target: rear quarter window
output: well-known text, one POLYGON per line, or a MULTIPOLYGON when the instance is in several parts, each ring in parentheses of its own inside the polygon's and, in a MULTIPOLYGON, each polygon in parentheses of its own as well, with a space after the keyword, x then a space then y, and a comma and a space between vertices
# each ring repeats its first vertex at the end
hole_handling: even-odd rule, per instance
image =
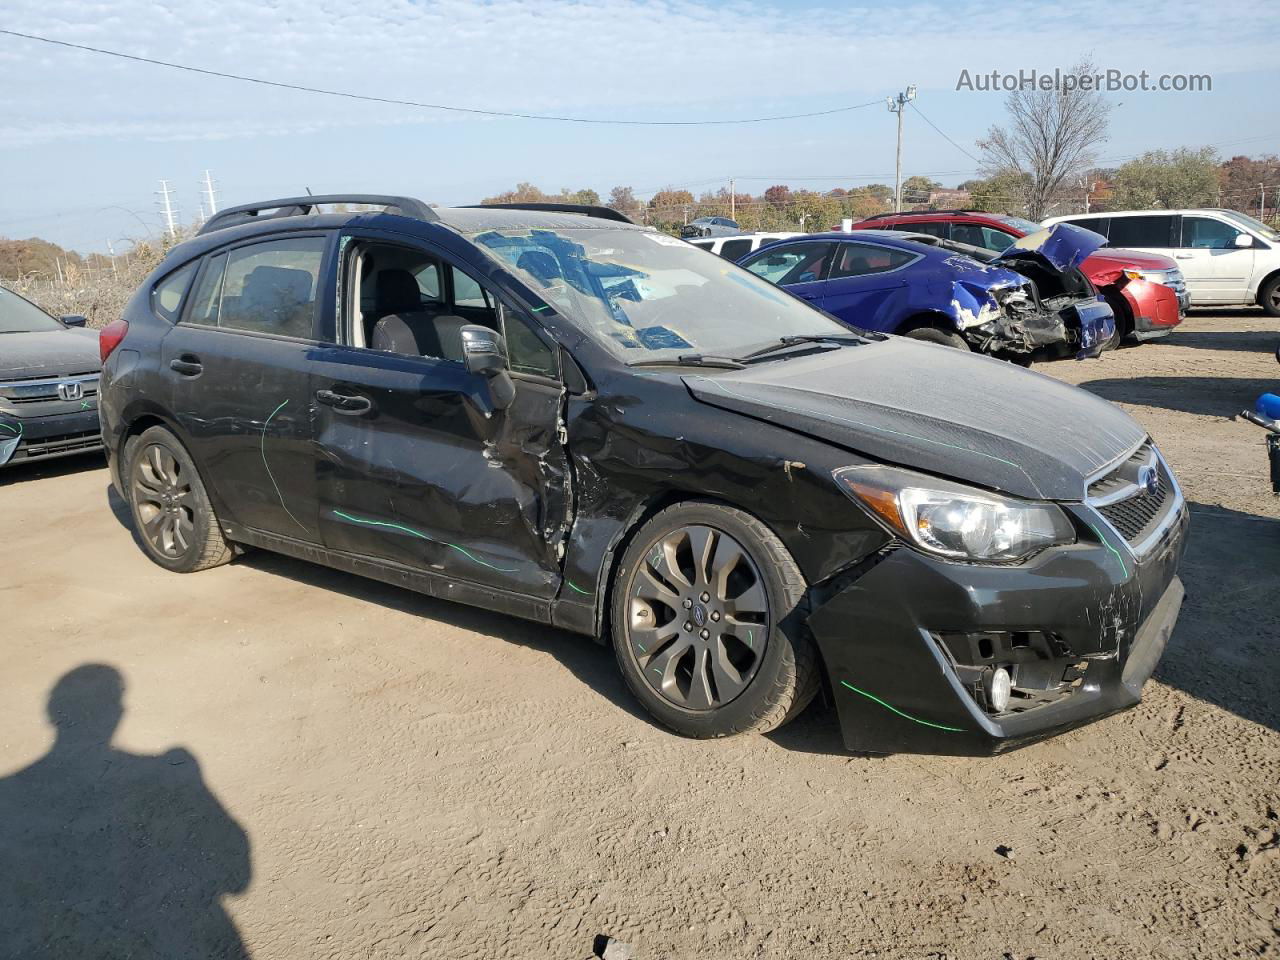
POLYGON ((1171 215, 1145 215, 1143 216, 1117 216, 1111 218, 1108 239, 1112 247, 1167 248, 1172 247, 1175 217, 1171 215))
POLYGON ((196 268, 196 263, 189 263, 172 272, 162 279, 152 288, 151 303, 153 311, 160 316, 172 323, 176 322, 184 297, 196 268))

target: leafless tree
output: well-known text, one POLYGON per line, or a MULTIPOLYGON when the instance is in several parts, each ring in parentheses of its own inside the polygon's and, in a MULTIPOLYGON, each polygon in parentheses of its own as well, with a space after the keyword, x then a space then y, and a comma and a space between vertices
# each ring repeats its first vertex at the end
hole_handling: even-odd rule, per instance
MULTIPOLYGON (((1017 89, 1006 100, 1008 126, 992 126, 978 145, 983 152, 983 172, 988 176, 1016 176, 1026 183, 1026 216, 1038 221, 1048 214, 1051 203, 1065 185, 1071 184, 1094 163, 1093 149, 1106 141, 1111 106, 1099 91, 1063 82, 1058 89, 1017 89)), ((1072 67, 1070 73, 1073 78, 1093 77, 1097 72, 1090 58, 1083 58, 1072 67)))

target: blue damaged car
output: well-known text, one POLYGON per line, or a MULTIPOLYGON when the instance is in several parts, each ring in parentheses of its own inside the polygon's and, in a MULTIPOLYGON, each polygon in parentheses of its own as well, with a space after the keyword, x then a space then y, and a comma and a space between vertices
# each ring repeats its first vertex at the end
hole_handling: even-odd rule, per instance
POLYGON ((1066 223, 1022 238, 1000 254, 922 234, 888 231, 817 234, 771 244, 739 260, 740 265, 820 308, 845 323, 861 329, 897 334, 1028 363, 1034 359, 1097 356, 1115 336, 1114 313, 1078 266, 1107 241, 1098 234, 1066 223))

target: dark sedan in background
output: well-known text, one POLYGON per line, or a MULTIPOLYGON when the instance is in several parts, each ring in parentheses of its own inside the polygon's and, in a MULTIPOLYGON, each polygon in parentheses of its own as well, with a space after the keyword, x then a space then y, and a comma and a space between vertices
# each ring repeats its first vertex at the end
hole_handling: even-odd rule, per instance
POLYGON ((10 290, 0 286, 0 466, 102 449, 97 404, 100 358, 96 331, 86 330, 84 316, 54 317, 10 290))

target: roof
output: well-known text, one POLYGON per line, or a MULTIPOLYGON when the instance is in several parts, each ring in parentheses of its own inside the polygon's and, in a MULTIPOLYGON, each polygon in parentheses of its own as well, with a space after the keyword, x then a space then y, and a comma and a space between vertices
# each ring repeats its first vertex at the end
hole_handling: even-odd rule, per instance
POLYGON ((564 229, 643 230, 649 229, 635 224, 576 213, 523 209, 512 209, 490 206, 471 207, 433 208, 440 222, 463 233, 476 233, 489 230, 564 229))

